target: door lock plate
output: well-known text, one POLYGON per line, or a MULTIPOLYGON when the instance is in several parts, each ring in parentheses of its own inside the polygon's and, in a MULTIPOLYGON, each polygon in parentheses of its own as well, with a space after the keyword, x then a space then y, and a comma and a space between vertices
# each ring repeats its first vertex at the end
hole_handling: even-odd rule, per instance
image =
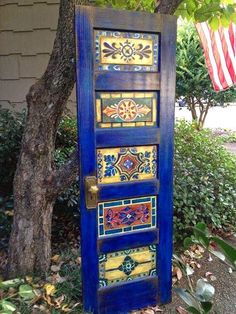
POLYGON ((86 205, 87 209, 92 209, 96 208, 98 199, 99 189, 97 185, 97 178, 94 176, 88 176, 86 177, 85 178, 85 189, 86 201, 86 205))

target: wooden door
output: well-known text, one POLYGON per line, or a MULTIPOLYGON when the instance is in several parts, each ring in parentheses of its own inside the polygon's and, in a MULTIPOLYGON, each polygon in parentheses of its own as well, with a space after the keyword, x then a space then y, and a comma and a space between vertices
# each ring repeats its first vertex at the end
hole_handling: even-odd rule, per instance
POLYGON ((80 175, 81 246, 84 310, 88 312, 106 314, 124 313, 151 305, 170 302, 172 281, 171 270, 172 245, 173 169, 173 135, 174 111, 176 18, 162 15, 78 6, 76 10, 77 68, 77 87, 80 175))

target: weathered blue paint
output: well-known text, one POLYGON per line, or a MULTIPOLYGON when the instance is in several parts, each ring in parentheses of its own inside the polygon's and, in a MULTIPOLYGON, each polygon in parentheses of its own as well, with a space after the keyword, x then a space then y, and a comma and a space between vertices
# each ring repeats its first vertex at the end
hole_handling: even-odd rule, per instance
POLYGON ((101 314, 110 314, 114 313, 119 314, 128 314, 132 310, 145 308, 147 305, 154 306, 157 304, 157 288, 158 282, 157 278, 153 277, 149 277, 148 279, 139 279, 135 281, 122 284, 118 284, 111 288, 106 288, 100 289, 99 294, 99 308, 102 309, 101 314))
POLYGON ((121 72, 103 73, 98 73, 95 75, 96 89, 99 90, 122 90, 126 91, 129 90, 134 91, 138 91, 159 90, 160 84, 160 78, 159 74, 155 73, 135 73, 123 72, 121 77, 121 72))
POLYGON ((132 146, 151 145, 154 143, 159 143, 160 132, 156 127, 152 127, 132 128, 129 127, 128 129, 126 128, 98 129, 96 132, 96 139, 97 147, 110 147, 114 146, 114 137, 116 146, 132 146), (128 132, 129 136, 126 136, 128 132))
POLYGON ((97 294, 98 270, 97 240, 96 227, 97 220, 96 215, 96 210, 87 210, 85 202, 84 177, 91 175, 95 175, 96 152, 95 143, 94 116, 95 116, 93 102, 93 90, 94 86, 93 81, 93 29, 87 12, 83 10, 77 11, 76 28, 77 39, 76 43, 80 58, 77 63, 77 79, 78 119, 78 126, 79 134, 78 134, 80 169, 80 199, 81 227, 82 234, 81 239, 81 253, 83 257, 82 262, 82 285, 84 308, 88 311, 97 313, 97 307, 98 303, 97 294))
POLYGON ((124 198, 125 195, 128 195, 129 198, 134 197, 138 197, 146 195, 156 195, 158 194, 159 184, 158 180, 154 179, 155 180, 146 180, 141 182, 135 181, 137 182, 133 182, 125 183, 125 182, 114 184, 116 185, 100 185, 100 193, 99 193, 101 202, 102 201, 111 200, 124 198))
POLYGON ((98 244, 98 246, 99 254, 128 249, 131 247, 140 247, 148 245, 151 243, 153 244, 157 244, 158 242, 158 229, 154 228, 148 231, 138 231, 130 234, 122 235, 114 235, 110 237, 106 240, 102 239, 99 239, 98 244))
POLYGON ((174 122, 175 85, 175 56, 176 34, 176 25, 173 21, 173 17, 166 16, 165 21, 162 25, 161 56, 161 69, 160 114, 160 137, 159 160, 159 175, 160 185, 158 201, 159 215, 158 214, 159 237, 159 251, 157 257, 159 284, 158 282, 158 297, 159 303, 167 303, 171 301, 172 274, 171 275, 172 257, 173 216, 173 174, 174 122))
POLYGON ((128 314, 131 310, 143 308, 158 303, 166 303, 171 301, 171 268, 172 246, 173 170, 173 133, 174 111, 175 63, 175 51, 176 19, 172 17, 153 14, 78 6, 76 10, 77 69, 77 85, 80 173, 80 186, 81 198, 80 202, 81 220, 81 246, 84 311, 101 314, 128 314), (96 152, 98 148, 130 146, 157 145, 158 151, 158 162, 157 177, 151 180, 135 181, 100 185, 99 201, 111 201, 146 196, 157 195, 158 203, 157 228, 145 230, 137 230, 128 234, 111 235, 98 239, 97 228, 97 208, 87 210, 85 200, 84 180, 86 176, 96 176, 96 152), (107 72, 94 72, 94 41, 93 30, 98 29, 106 29, 141 32, 160 33, 159 58, 160 69, 159 73, 107 72), (95 100, 95 91, 132 91, 143 91, 158 92, 158 98, 157 123, 155 127, 96 129, 95 100), (139 278, 132 281, 114 284, 105 288, 99 288, 98 259, 99 254, 146 246, 147 245, 157 245, 157 276, 139 278))

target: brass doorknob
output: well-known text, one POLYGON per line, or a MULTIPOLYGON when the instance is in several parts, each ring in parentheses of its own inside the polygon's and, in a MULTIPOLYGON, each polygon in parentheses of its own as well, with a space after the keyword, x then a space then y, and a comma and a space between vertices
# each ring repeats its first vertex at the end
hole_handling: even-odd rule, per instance
POLYGON ((94 176, 89 176, 85 177, 85 187, 86 205, 87 209, 95 209, 97 205, 98 200, 99 188, 97 185, 97 178, 94 176))
POLYGON ((92 185, 91 187, 90 185, 89 192, 93 194, 97 194, 99 190, 98 186, 96 185, 92 185))

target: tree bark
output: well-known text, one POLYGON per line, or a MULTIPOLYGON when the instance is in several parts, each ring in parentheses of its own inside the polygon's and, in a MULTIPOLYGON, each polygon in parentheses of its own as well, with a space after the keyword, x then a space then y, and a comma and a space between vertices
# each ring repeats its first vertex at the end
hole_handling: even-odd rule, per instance
POLYGON ((157 1, 157 4, 155 12, 157 12, 163 14, 168 14, 173 15, 176 10, 177 9, 179 5, 183 0, 171 0, 173 1, 165 0, 159 0, 161 1, 157 1))
MULTIPOLYGON (((58 194, 75 180, 77 172, 77 165, 76 154, 61 168, 57 170, 54 169, 53 157, 55 148, 55 141, 58 125, 75 82, 75 52, 74 29, 74 7, 76 0, 61 0, 60 5, 58 27, 53 49, 46 71, 40 80, 31 87, 27 97, 28 111, 25 130, 23 135, 21 151, 14 180, 14 217, 9 246, 9 254, 7 270, 8 277, 23 276, 30 273, 45 273, 49 269, 51 252, 51 225, 53 206, 58 194)), ((162 13, 173 13, 177 7, 180 1, 166 1, 161 1, 157 10, 162 13)))
POLYGON ((30 88, 27 98, 28 110, 25 129, 23 135, 21 151, 14 180, 14 217, 9 246, 8 270, 8 277, 13 277, 34 272, 43 273, 47 271, 50 263, 51 247, 51 225, 53 206, 57 195, 61 191, 68 185, 75 180, 76 176, 77 168, 74 158, 60 169, 56 171, 54 167, 53 157, 55 148, 55 141, 58 125, 75 82, 75 55, 74 32, 74 0, 61 0, 58 27, 53 49, 47 68, 41 79, 30 88))

